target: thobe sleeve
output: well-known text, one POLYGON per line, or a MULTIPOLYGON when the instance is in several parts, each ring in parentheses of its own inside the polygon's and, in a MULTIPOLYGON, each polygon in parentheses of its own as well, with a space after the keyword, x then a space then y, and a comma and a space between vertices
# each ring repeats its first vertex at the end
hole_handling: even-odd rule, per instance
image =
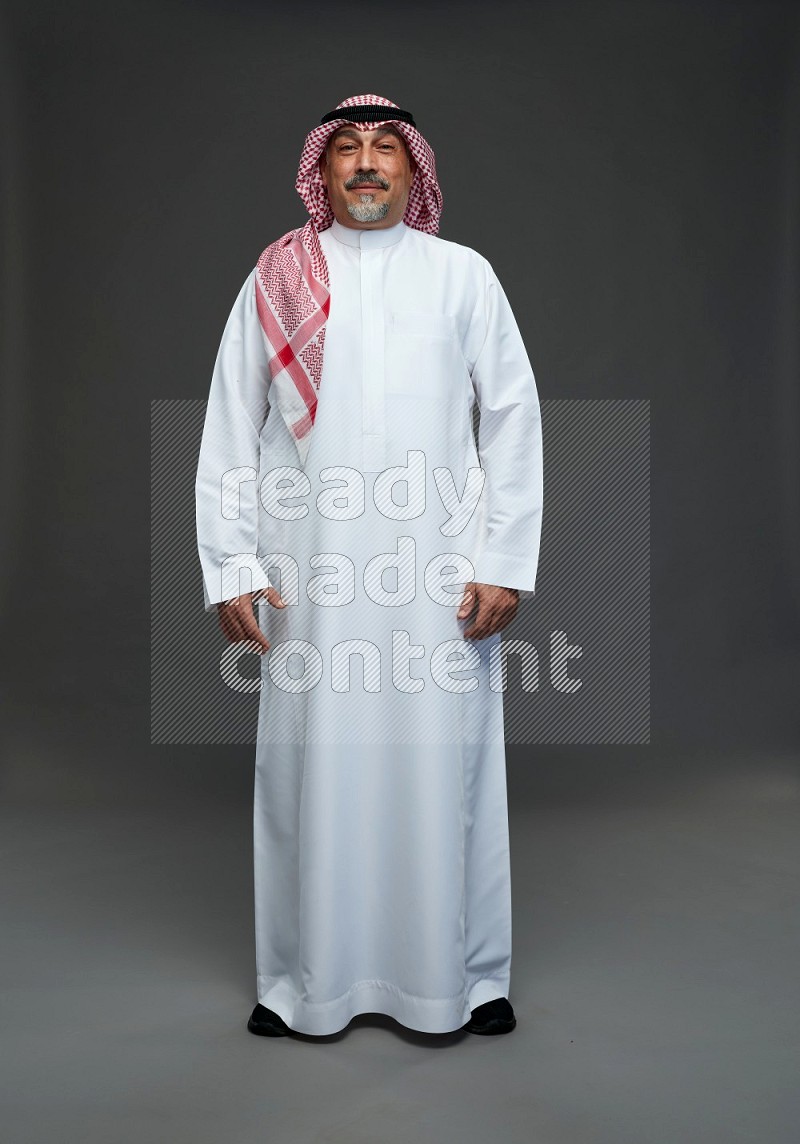
POLYGON ((478 459, 485 472, 484 489, 485 542, 475 562, 475 581, 517 589, 526 597, 534 592, 540 545, 543 499, 543 460, 540 405, 533 371, 509 302, 490 264, 484 260, 483 315, 484 338, 470 372, 480 411, 478 459))
POLYGON ((226 323, 213 370, 199 456, 195 487, 197 542, 202 572, 206 612, 215 608, 218 603, 239 593, 269 587, 269 579, 257 561, 258 541, 260 436, 269 408, 268 398, 270 382, 267 352, 257 313, 254 269, 245 281, 226 323))

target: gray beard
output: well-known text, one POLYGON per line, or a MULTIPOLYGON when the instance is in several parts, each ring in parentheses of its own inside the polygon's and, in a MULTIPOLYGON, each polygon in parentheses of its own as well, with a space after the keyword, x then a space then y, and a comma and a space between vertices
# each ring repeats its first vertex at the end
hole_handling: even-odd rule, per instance
POLYGON ((365 202, 362 200, 359 204, 348 203, 346 204, 348 212, 355 221, 364 222, 375 222, 383 220, 386 216, 389 210, 389 206, 388 202, 379 203, 373 202, 365 202))

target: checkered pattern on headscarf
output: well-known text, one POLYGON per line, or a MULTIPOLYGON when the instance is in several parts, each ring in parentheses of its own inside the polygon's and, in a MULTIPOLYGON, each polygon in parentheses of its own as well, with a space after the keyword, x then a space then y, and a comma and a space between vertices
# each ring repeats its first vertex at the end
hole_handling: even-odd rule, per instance
MULTIPOLYGON (((263 250, 256 267, 256 298, 260 322, 267 346, 272 389, 280 411, 298 447, 301 460, 305 461, 315 416, 322 373, 325 327, 330 305, 330 285, 326 259, 319 240, 319 232, 329 228, 334 218, 318 165, 330 136, 344 124, 366 132, 390 124, 402 135, 417 165, 403 218, 406 225, 433 235, 438 233, 443 200, 437 179, 434 153, 418 129, 401 118, 355 123, 343 116, 315 127, 305 139, 295 186, 311 217, 305 225, 288 232, 263 250)), ((397 108, 389 99, 373 94, 350 97, 337 105, 336 111, 369 104, 397 108)))

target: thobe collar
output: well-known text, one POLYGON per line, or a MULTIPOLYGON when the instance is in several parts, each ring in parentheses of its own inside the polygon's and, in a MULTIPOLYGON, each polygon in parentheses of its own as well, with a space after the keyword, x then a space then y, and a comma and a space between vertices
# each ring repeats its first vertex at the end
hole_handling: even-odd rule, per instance
POLYGON ((363 249, 372 249, 390 246, 400 241, 408 227, 402 220, 391 227, 372 230, 351 228, 345 226, 334 219, 330 228, 332 235, 341 243, 363 249))

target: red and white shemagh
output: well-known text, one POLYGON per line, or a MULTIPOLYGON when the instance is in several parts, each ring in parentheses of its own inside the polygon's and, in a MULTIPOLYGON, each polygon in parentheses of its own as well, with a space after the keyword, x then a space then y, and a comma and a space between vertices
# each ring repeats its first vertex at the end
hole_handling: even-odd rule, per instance
MULTIPOLYGON (((305 463, 316 412, 322 372, 325 325, 329 313, 330 296, 328 267, 318 233, 330 227, 334 217, 318 165, 330 135, 343 125, 367 132, 390 123, 404 138, 417 165, 403 218, 404 224, 435 236, 438 232, 443 200, 436 176, 435 157, 430 146, 416 128, 400 118, 355 123, 343 116, 315 127, 305 139, 295 186, 311 217, 305 225, 289 231, 266 248, 258 260, 255 277, 257 309, 268 352, 272 394, 300 453, 301 462, 305 463)), ((398 105, 374 93, 346 98, 334 110, 374 104, 399 110, 398 105)))

